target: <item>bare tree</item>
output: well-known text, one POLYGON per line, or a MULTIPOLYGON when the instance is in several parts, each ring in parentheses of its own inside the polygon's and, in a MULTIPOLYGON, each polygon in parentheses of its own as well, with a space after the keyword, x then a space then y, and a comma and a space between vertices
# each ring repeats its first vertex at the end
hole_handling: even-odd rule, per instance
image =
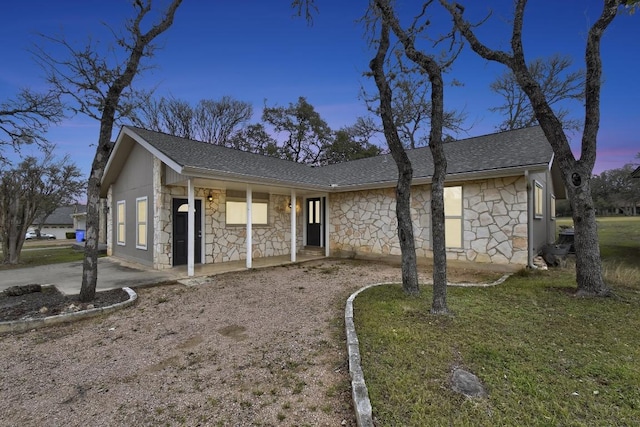
POLYGON ((187 101, 172 97, 168 98, 162 97, 158 100, 150 99, 139 107, 132 121, 136 126, 184 138, 225 146, 230 146, 232 136, 239 131, 253 115, 253 109, 251 104, 243 101, 236 100, 228 96, 224 96, 220 100, 206 99, 201 99, 195 107, 187 101))
MULTIPOLYGON (((0 103, 0 149, 9 146, 18 151, 21 145, 36 143, 46 149, 50 148, 45 134, 51 124, 59 123, 63 116, 63 106, 57 94, 53 92, 45 93, 36 93, 28 89, 22 89, 17 95, 15 99, 9 99, 0 103)), ((6 162, 6 158, 0 150, 0 164, 6 162)))
MULTIPOLYGON (((429 80, 418 67, 408 67, 402 64, 402 59, 396 55, 392 56, 397 60, 392 62, 388 60, 387 65, 390 69, 386 72, 393 95, 392 104, 392 110, 397 131, 404 147, 410 149, 429 145, 429 135, 431 111, 430 86, 429 80)), ((463 125, 466 115, 459 111, 451 110, 444 112, 443 123, 444 140, 453 140, 455 134, 464 130, 463 125)), ((379 98, 379 94, 369 95, 363 88, 361 95, 370 111, 379 116, 377 104, 379 98)))
POLYGON ((14 264, 19 263, 20 255, 28 227, 33 224, 34 220, 52 208, 71 203, 84 189, 84 183, 80 171, 75 164, 71 163, 68 156, 57 162, 50 153, 46 153, 43 159, 39 160, 34 157, 27 157, 14 169, 6 170, 0 174, 0 235, 2 239, 3 263, 14 264))
MULTIPOLYGON (((430 0, 423 3, 421 12, 417 14, 409 28, 405 30, 400 23, 389 0, 374 0, 383 20, 383 25, 388 25, 398 39, 404 50, 406 57, 428 76, 431 87, 429 147, 433 158, 434 170, 432 180, 431 191, 432 239, 434 263, 433 274, 434 287, 431 313, 438 314, 445 314, 449 313, 446 301, 447 274, 444 203, 444 187, 447 165, 443 144, 443 128, 445 123, 443 70, 449 67, 456 58, 460 48, 455 49, 455 44, 450 44, 448 56, 438 55, 440 59, 436 59, 436 55, 424 51, 417 48, 415 42, 418 34, 424 34, 430 23, 425 17, 426 12, 433 2, 430 0)), ((450 34, 436 40, 435 45, 450 38, 450 34)))
POLYGON ((413 174, 413 168, 399 136, 394 120, 393 107, 393 94, 384 67, 390 46, 389 36, 390 30, 385 19, 380 24, 380 33, 376 55, 370 62, 370 68, 379 92, 379 111, 382 121, 385 137, 392 156, 398 169, 398 181, 396 187, 396 214, 398 221, 398 234, 401 250, 401 264, 403 291, 409 295, 418 295, 419 289, 414 235, 410 210, 411 190, 411 185, 413 174))
POLYGON ((250 120, 253 114, 253 108, 251 104, 243 101, 236 100, 228 96, 224 96, 219 100, 201 100, 195 108, 194 117, 194 137, 201 141, 224 146, 228 146, 232 135, 250 120))
POLYGON ((172 26, 175 13, 182 0, 172 0, 158 21, 145 31, 143 23, 151 11, 151 0, 133 0, 135 16, 125 24, 126 34, 121 36, 112 31, 116 37, 115 44, 110 52, 120 48, 124 61, 111 64, 110 59, 119 55, 106 54, 102 55, 94 44, 90 42, 83 48, 76 49, 64 39, 47 37, 46 39, 65 49, 68 55, 67 59, 56 59, 43 48, 38 48, 37 53, 43 67, 48 73, 48 79, 63 94, 74 100, 72 109, 100 121, 99 135, 87 189, 87 221, 85 254, 80 300, 86 302, 94 299, 97 280, 97 267, 100 194, 99 187, 112 146, 111 139, 114 123, 122 116, 130 117, 143 98, 131 86, 134 78, 145 69, 141 63, 144 58, 153 56, 155 49, 154 40, 172 26))
POLYGON ((590 181, 596 157, 596 144, 600 118, 600 97, 602 78, 602 66, 600 44, 602 36, 617 14, 622 5, 636 3, 638 1, 604 0, 602 13, 590 28, 586 39, 585 110, 580 159, 574 157, 560 119, 554 112, 545 94, 526 64, 522 36, 523 22, 527 0, 516 0, 511 39, 511 52, 492 49, 485 45, 476 37, 472 25, 463 18, 464 9, 461 5, 443 0, 439 1, 450 12, 456 26, 475 52, 483 58, 503 64, 512 71, 519 85, 526 94, 539 123, 554 151, 570 201, 575 231, 577 295, 607 295, 611 292, 603 279, 594 205, 591 194, 590 181))
MULTIPOLYGON (((570 117, 570 110, 560 105, 562 101, 571 100, 583 100, 585 83, 583 70, 571 72, 566 71, 571 67, 572 62, 571 57, 556 55, 546 59, 535 59, 528 66, 529 73, 537 83, 548 102, 549 106, 554 107, 554 112, 562 124, 564 129, 568 131, 578 131, 581 124, 577 119, 570 117)), ((505 116, 505 120, 496 127, 501 131, 517 129, 532 126, 538 123, 536 116, 528 97, 518 83, 514 74, 511 70, 507 70, 490 85, 491 90, 502 96, 506 102, 501 106, 490 108, 491 112, 497 112, 505 116)))

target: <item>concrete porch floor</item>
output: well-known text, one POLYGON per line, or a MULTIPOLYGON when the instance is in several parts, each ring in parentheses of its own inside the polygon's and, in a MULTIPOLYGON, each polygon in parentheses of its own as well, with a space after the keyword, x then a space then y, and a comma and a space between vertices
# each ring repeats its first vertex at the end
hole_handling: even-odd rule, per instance
MULTIPOLYGON (((174 267, 165 271, 173 275, 181 283, 188 285, 197 284, 207 277, 229 272, 246 271, 246 260, 239 260, 220 263, 206 264, 196 264, 194 267, 194 276, 190 277, 187 274, 187 266, 185 265, 174 267)), ((290 255, 277 256, 257 258, 252 260, 252 268, 254 269, 293 264, 327 258, 322 254, 307 254, 301 253, 297 254, 295 263, 291 262, 290 255)))

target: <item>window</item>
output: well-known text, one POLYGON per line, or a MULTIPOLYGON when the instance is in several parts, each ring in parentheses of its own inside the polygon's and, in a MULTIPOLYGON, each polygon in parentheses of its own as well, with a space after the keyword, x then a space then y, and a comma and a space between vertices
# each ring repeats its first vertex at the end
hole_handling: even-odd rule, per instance
POLYGON ((445 235, 445 243, 447 248, 462 248, 463 244, 462 239, 462 215, 463 211, 462 202, 462 186, 456 186, 452 187, 444 187, 445 235))
POLYGON ((147 204, 147 197, 136 198, 136 248, 141 249, 147 249, 147 219, 148 215, 147 204))
MULTIPOLYGON (((246 193, 239 191, 227 191, 226 208, 226 225, 247 225, 247 216, 246 193)), ((252 216, 251 221, 253 225, 268 225, 268 205, 269 195, 266 193, 252 193, 252 216)))
POLYGON ((550 204, 550 215, 552 220, 555 220, 556 218, 556 200, 555 195, 551 195, 550 204))
POLYGON ((117 201, 117 216, 116 220, 117 224, 117 233, 116 240, 118 245, 125 245, 125 231, 126 233, 125 224, 125 201, 117 201))
POLYGON ((537 181, 534 181, 535 187, 534 185, 535 190, 534 199, 534 217, 538 219, 543 218, 544 214, 543 205, 543 188, 542 184, 537 181))

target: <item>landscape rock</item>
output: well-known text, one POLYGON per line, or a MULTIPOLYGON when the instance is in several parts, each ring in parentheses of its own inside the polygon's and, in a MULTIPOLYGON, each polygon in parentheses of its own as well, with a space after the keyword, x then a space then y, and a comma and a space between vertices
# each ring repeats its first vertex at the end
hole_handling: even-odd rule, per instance
POLYGON ((456 368, 453 373, 451 381, 453 391, 460 393, 468 397, 486 397, 487 394, 482 384, 477 376, 472 373, 460 368, 456 368))

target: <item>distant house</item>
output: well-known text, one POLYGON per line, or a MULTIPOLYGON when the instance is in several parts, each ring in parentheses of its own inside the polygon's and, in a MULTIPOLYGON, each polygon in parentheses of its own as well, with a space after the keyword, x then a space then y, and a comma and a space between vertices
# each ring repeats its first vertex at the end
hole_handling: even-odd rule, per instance
MULTIPOLYGON (((396 166, 390 154, 322 167, 314 167, 127 126, 121 129, 105 171, 101 186, 101 197, 108 199, 107 248, 109 254, 163 269, 186 264, 189 274, 193 274, 193 265, 245 260, 249 269, 254 258, 289 255, 294 262, 300 248, 317 248, 326 256, 396 257, 400 255, 395 206, 396 166)), ((565 190, 554 162, 553 152, 539 126, 445 143, 448 166, 445 194, 445 217, 447 256, 450 260, 525 266, 539 253, 544 245, 555 240, 555 200, 565 198, 565 190)), ((414 170, 411 208, 418 257, 432 257, 430 185, 433 168, 429 147, 408 151, 414 170)))
MULTIPOLYGON (((63 206, 58 208, 50 215, 45 219, 39 232, 53 234, 58 239, 66 239, 66 233, 70 232, 74 232, 78 229, 85 229, 86 206, 81 204, 75 204, 68 206, 63 206)), ((42 222, 41 219, 37 219, 28 230, 33 231, 39 228, 42 222)))

